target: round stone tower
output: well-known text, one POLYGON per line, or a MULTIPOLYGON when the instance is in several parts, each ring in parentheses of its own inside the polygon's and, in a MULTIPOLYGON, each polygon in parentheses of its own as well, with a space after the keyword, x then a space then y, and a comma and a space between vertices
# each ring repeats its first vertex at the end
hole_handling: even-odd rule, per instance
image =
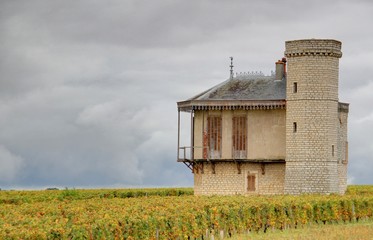
POLYGON ((305 39, 305 40, 286 41, 285 55, 288 62, 287 83, 286 138, 286 153, 285 194, 318 193, 339 193, 337 160, 338 132, 337 124, 338 118, 338 87, 339 59, 342 55, 341 48, 341 42, 328 39, 305 39))

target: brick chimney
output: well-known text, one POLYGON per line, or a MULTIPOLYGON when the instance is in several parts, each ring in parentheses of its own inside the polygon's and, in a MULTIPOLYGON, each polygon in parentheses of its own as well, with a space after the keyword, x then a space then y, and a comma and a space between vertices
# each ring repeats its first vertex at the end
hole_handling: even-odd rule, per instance
POLYGON ((286 74, 286 58, 282 58, 282 60, 278 60, 275 64, 276 64, 276 80, 283 80, 281 79, 285 78, 286 74))

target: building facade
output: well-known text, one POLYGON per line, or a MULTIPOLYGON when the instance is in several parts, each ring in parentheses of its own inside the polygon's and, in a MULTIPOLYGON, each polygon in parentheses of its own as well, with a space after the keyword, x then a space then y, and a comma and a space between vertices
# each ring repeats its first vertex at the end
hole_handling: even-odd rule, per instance
POLYGON ((349 105, 338 101, 338 85, 339 59, 342 55, 340 41, 326 39, 305 39, 285 42, 285 57, 276 62, 276 71, 269 76, 256 72, 244 73, 233 75, 233 67, 231 63, 231 74, 228 80, 194 97, 178 103, 179 120, 178 159, 191 169, 194 175, 194 189, 196 195, 206 195, 261 194, 344 193, 347 186, 348 145, 347 140, 347 124, 349 105), (180 146, 180 112, 191 113, 191 146, 180 146))

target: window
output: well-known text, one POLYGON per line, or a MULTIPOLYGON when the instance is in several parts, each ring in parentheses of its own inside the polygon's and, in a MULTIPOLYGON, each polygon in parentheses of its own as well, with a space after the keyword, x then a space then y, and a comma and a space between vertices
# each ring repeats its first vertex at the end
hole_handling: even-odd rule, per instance
POLYGON ((247 132, 247 120, 245 116, 242 116, 238 117, 233 117, 232 122, 233 127, 232 132, 233 152, 233 158, 236 159, 242 159, 246 158, 246 152, 247 132))
POLYGON ((222 140, 221 142, 222 136, 222 120, 220 116, 210 116, 208 117, 207 130, 207 138, 210 156, 209 158, 213 159, 220 158, 221 156, 221 148, 222 140))
POLYGON ((297 93, 298 87, 297 86, 297 82, 294 82, 293 85, 293 93, 297 93))
POLYGON ((254 174, 248 174, 247 179, 247 191, 250 192, 255 192, 256 190, 256 175, 254 174))
POLYGON ((334 145, 332 145, 332 155, 334 158, 334 151, 335 153, 334 145))
POLYGON ((293 122, 293 132, 296 133, 297 131, 297 122, 293 122))

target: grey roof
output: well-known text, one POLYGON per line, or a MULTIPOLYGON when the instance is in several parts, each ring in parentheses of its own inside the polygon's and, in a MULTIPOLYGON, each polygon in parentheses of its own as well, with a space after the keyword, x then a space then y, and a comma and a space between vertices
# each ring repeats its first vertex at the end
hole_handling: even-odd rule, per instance
POLYGON ((254 100, 259 101, 268 100, 286 100, 286 80, 276 80, 274 75, 270 76, 258 75, 241 75, 233 78, 234 79, 229 79, 215 86, 210 89, 187 100, 188 101, 196 101, 203 100, 201 101, 212 100, 254 100))
MULTIPOLYGON (((286 78, 276 81, 274 73, 270 76, 265 76, 261 74, 241 74, 233 78, 225 81, 185 101, 182 101, 177 103, 179 111, 190 112, 194 110, 226 110, 243 109, 247 110, 286 109, 286 78)), ((349 112, 349 104, 339 102, 339 112, 349 112)))

